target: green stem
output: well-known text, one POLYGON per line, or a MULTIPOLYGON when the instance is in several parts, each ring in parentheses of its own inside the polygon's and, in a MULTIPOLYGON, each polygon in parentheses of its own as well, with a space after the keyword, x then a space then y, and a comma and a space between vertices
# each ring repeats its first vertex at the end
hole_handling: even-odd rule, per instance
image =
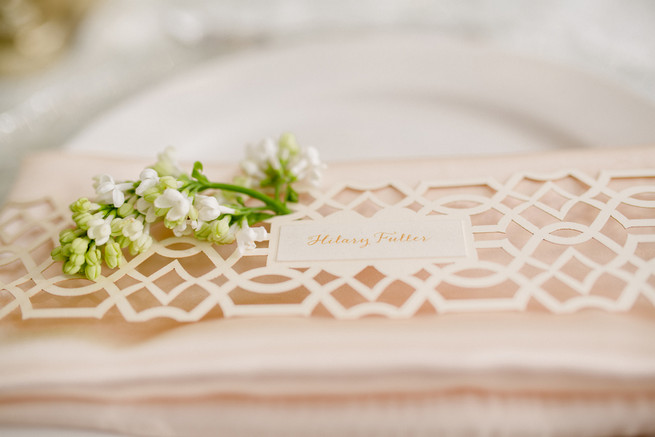
POLYGON ((215 189, 240 193, 261 201, 277 214, 280 215, 290 214, 292 212, 285 204, 258 191, 248 188, 231 184, 207 182, 209 183, 201 183, 202 189, 215 189))
POLYGON ((279 181, 275 184, 274 191, 274 198, 277 200, 279 200, 280 196, 279 197, 280 191, 280 185, 279 181))

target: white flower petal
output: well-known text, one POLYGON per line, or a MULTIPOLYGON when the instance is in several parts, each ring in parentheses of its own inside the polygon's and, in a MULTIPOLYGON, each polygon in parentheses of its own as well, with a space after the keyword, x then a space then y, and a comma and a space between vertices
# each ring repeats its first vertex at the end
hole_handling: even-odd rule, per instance
POLYGON ((140 179, 141 181, 150 180, 155 180, 159 179, 157 172, 154 169, 150 168, 145 168, 140 174, 140 179))
POLYGON ((163 153, 158 154, 158 159, 157 163, 153 166, 158 175, 165 176, 170 175, 168 176, 178 177, 182 172, 177 163, 175 156, 175 149, 172 147, 167 147, 163 153))
POLYGON ((90 239, 95 240, 96 246, 101 246, 107 242, 111 235, 111 218, 104 219, 100 218, 95 218, 89 222, 89 228, 87 231, 87 235, 90 239))
POLYGON ((265 228, 261 227, 250 228, 245 220, 241 223, 241 228, 236 231, 237 248, 238 248, 240 254, 242 255, 248 251, 253 250, 256 248, 255 242, 267 240, 268 236, 265 228))
POLYGON ((221 214, 233 214, 237 211, 236 210, 230 207, 219 205, 219 208, 218 208, 221 214))
POLYGON ((118 208, 124 203, 125 199, 124 193, 121 191, 116 189, 112 191, 112 196, 113 204, 115 208, 118 208))
POLYGON ((158 208, 170 208, 166 215, 166 219, 170 221, 178 221, 185 218, 189 212, 191 205, 191 199, 187 196, 174 189, 167 188, 162 195, 155 199, 155 206, 158 208))
POLYGON ((141 172, 140 177, 140 181, 141 181, 139 185, 135 191, 137 195, 141 195, 147 190, 155 186, 159 182, 159 178, 157 173, 154 169, 146 168, 141 172))
POLYGON ((143 223, 139 220, 137 220, 133 217, 129 217, 125 219, 125 222, 122 229, 122 235, 126 237, 131 241, 134 241, 140 238, 143 233, 144 229, 143 223))

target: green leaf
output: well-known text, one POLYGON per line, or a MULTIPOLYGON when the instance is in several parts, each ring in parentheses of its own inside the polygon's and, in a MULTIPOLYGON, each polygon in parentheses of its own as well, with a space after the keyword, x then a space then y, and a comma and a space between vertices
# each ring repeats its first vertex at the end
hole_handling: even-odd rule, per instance
POLYGON ((289 202, 293 203, 297 203, 299 199, 299 196, 297 192, 290 186, 288 186, 287 191, 286 200, 289 202))
POLYGON ((275 215, 275 214, 266 213, 260 212, 262 213, 253 213, 248 215, 247 217, 248 225, 251 226, 269 219, 276 216, 275 215))
POLYGON ((191 176, 200 182, 204 184, 206 184, 209 182, 206 176, 202 173, 204 168, 203 169, 203 165, 200 161, 196 161, 194 164, 191 176))

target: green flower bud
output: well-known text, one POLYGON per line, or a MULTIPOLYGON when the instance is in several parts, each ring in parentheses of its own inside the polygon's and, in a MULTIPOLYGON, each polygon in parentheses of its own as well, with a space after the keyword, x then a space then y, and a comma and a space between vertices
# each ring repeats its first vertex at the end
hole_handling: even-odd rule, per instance
POLYGON ((155 208, 155 214, 157 217, 161 217, 167 214, 169 208, 155 208))
POLYGON ((84 254, 72 254, 69 259, 69 262, 73 263, 73 264, 81 266, 82 265, 85 263, 85 258, 84 254))
POLYGON ((176 227, 180 224, 182 220, 180 221, 174 221, 164 220, 164 224, 166 228, 170 229, 174 229, 176 227))
POLYGON ((82 213, 87 212, 91 210, 93 204, 86 198, 79 198, 79 199, 72 203, 69 207, 72 212, 77 213, 82 213))
POLYGON ((83 231, 77 228, 73 229, 66 229, 61 231, 59 235, 59 240, 62 245, 70 243, 76 238, 84 233, 83 231))
POLYGON ((133 202, 126 202, 118 208, 118 215, 123 218, 124 218, 134 213, 134 209, 133 202))
POLYGON ((88 212, 77 212, 72 215, 73 219, 79 228, 84 230, 88 230, 88 223, 92 218, 93 220, 93 215, 88 212))
POLYGON ((200 240, 207 240, 211 232, 212 227, 210 223, 202 223, 201 225, 194 233, 195 238, 199 239, 200 240))
POLYGON ((118 243, 121 248, 125 248, 129 246, 131 244, 131 240, 129 238, 122 235, 116 238, 116 242, 118 243))
POLYGON ((192 205, 190 205, 190 208, 188 214, 188 218, 191 220, 197 220, 198 218, 198 211, 196 207, 192 205))
POLYGON ((115 240, 110 240, 105 246, 105 252, 104 256, 105 262, 111 269, 119 267, 122 263, 123 259, 121 248, 119 244, 115 240))
POLYGON ((74 261, 70 260, 66 262, 65 262, 63 267, 63 271, 64 273, 69 275, 73 275, 79 272, 81 268, 82 264, 76 264, 74 261))
POLYGON ((142 197, 147 201, 151 203, 155 203, 154 202, 161 194, 161 192, 158 187, 155 186, 148 189, 143 192, 142 197))
POLYGON ((152 244, 153 240, 151 236, 147 234, 144 234, 136 240, 131 243, 129 250, 132 255, 136 255, 145 251, 149 249, 152 244))
POLYGON ((100 264, 87 264, 85 267, 84 272, 85 276, 90 280, 94 281, 99 277, 101 272, 101 268, 100 264))
POLYGON ((161 176, 172 175, 177 177, 181 172, 177 165, 172 148, 168 148, 162 153, 158 154, 158 158, 156 164, 152 168, 161 176))
POLYGON ((71 244, 71 252, 74 254, 85 254, 88 248, 90 241, 90 239, 85 237, 82 238, 78 237, 73 240, 71 244))
POLYGON ((290 133, 283 133, 278 142, 279 147, 281 154, 281 159, 285 160, 292 156, 297 155, 300 151, 300 147, 294 135, 290 133))
POLYGON ((72 252, 71 249, 71 245, 69 242, 68 244, 62 245, 61 248, 61 255, 65 257, 67 259, 71 256, 72 252))
POLYGON ((51 252, 51 256, 54 261, 66 261, 67 257, 62 254, 63 250, 62 246, 56 246, 51 252))
POLYGON ((159 183, 158 185, 161 192, 165 191, 168 188, 176 189, 178 188, 177 179, 171 176, 164 176, 159 179, 159 183))
POLYGON ((226 216, 221 219, 212 221, 210 225, 211 225, 210 235, 208 236, 208 240, 215 243, 220 244, 226 244, 234 242, 234 235, 230 231, 230 216, 226 216))
POLYGON ((95 245, 93 245, 87 252, 85 256, 85 260, 87 264, 92 265, 98 265, 101 263, 102 259, 102 255, 100 250, 95 247, 95 245))
POLYGON ((122 235, 122 231, 124 224, 124 219, 120 218, 113 218, 110 225, 111 227, 111 235, 112 237, 116 237, 122 235))

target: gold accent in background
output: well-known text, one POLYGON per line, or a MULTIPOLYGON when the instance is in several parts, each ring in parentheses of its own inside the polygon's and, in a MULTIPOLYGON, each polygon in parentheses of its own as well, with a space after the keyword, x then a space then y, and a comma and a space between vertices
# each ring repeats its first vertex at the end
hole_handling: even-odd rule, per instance
POLYGON ((94 0, 1 0, 0 5, 0 74, 21 74, 43 67, 60 55, 70 43, 81 19, 94 0))

